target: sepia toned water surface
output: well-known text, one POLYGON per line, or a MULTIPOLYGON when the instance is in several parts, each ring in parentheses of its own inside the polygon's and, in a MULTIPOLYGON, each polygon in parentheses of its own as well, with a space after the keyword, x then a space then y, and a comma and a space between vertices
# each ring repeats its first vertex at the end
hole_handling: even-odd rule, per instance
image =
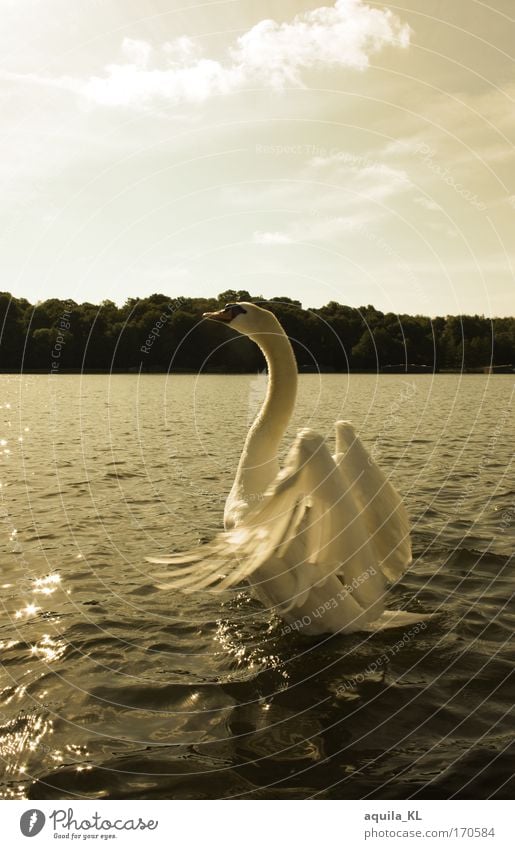
POLYGON ((299 400, 284 448, 299 427, 310 426, 326 434, 332 448, 333 421, 348 418, 405 498, 413 526, 414 565, 392 590, 390 606, 437 613, 424 630, 406 637, 403 631, 312 638, 289 632, 245 592, 189 595, 156 590, 145 555, 185 548, 210 539, 222 526, 223 508, 246 432, 265 394, 265 376, 171 375, 0 375, 0 509, 2 610, 0 616, 0 785, 2 798, 449 798, 509 797, 513 795, 513 627, 515 488, 513 469, 513 376, 456 375, 302 375, 299 380, 299 400))

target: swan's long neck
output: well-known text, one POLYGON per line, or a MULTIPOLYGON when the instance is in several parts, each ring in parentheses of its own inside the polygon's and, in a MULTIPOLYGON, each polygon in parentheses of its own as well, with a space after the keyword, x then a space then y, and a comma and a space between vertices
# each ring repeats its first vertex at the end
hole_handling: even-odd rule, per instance
POLYGON ((267 362, 269 379, 266 396, 262 407, 247 436, 240 460, 233 488, 234 494, 244 498, 250 506, 265 490, 274 478, 278 470, 277 454, 280 442, 287 427, 294 408, 297 389, 297 367, 291 344, 278 321, 277 327, 269 332, 257 333, 249 337, 261 348, 267 362))

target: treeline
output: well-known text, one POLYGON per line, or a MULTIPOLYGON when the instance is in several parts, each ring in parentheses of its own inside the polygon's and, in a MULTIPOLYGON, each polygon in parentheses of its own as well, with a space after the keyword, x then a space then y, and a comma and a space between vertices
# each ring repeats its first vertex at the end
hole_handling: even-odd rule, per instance
POLYGON ((384 313, 371 306, 353 308, 334 302, 318 309, 303 309, 300 302, 281 296, 267 302, 244 291, 229 290, 214 298, 172 298, 158 293, 144 299, 130 298, 120 307, 108 299, 99 305, 51 299, 32 305, 26 300, 0 292, 0 371, 166 371, 170 370, 254 372, 264 367, 262 356, 254 344, 218 323, 201 321, 202 312, 218 309, 227 302, 240 300, 261 302, 275 313, 292 340, 300 370, 363 371, 410 367, 431 370, 465 370, 510 364, 515 361, 515 318, 488 319, 481 316, 453 316, 433 318, 384 313))

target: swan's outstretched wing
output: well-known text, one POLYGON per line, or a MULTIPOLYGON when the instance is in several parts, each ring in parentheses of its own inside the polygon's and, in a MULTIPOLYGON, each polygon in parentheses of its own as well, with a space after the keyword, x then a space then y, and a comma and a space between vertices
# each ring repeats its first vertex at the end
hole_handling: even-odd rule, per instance
POLYGON ((238 528, 217 535, 212 542, 187 553, 147 559, 168 568, 155 576, 162 588, 178 588, 190 591, 208 588, 224 590, 247 579, 259 597, 265 598, 284 612, 303 605, 311 592, 337 576, 347 588, 347 615, 371 622, 377 619, 384 610, 385 577, 394 578, 409 564, 411 557, 407 516, 398 495, 372 460, 348 423, 337 423, 337 455, 332 457, 323 438, 310 430, 302 430, 295 440, 282 470, 261 501, 252 508, 238 528))
POLYGON ((367 535, 374 562, 381 564, 381 570, 390 581, 396 581, 409 566, 412 559, 409 521, 407 512, 400 496, 380 468, 366 450, 349 422, 341 421, 336 423, 336 457, 345 490, 351 493, 351 500, 359 511, 359 515, 364 525, 363 530, 367 535))
POLYGON ((147 558, 149 562, 167 566, 166 570, 156 576, 162 588, 176 587, 192 591, 210 587, 224 590, 258 574, 252 585, 259 590, 281 581, 281 596, 295 604, 315 584, 322 581, 339 568, 341 555, 336 544, 331 506, 338 500, 341 488, 337 467, 322 438, 308 429, 298 433, 283 468, 260 502, 254 505, 237 528, 217 535, 212 542, 186 553, 165 557, 147 558))

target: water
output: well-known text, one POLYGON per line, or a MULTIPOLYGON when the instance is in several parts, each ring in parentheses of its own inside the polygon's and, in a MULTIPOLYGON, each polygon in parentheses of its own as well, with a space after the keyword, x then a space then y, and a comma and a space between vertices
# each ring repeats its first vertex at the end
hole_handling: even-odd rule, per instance
POLYGON ((349 418, 404 495, 413 523, 414 567, 391 591, 391 605, 439 614, 415 636, 394 630, 383 634, 310 638, 281 632, 281 624, 242 591, 236 594, 187 596, 156 591, 145 554, 187 547, 210 538, 222 525, 223 501, 230 486, 245 433, 265 391, 262 376, 2 376, 1 383, 1 483, 2 585, 0 715, 3 798, 383 798, 512 797, 512 774, 513 634, 513 534, 515 502, 511 376, 301 376, 297 411, 289 435, 307 424, 330 435, 336 418, 349 418))

